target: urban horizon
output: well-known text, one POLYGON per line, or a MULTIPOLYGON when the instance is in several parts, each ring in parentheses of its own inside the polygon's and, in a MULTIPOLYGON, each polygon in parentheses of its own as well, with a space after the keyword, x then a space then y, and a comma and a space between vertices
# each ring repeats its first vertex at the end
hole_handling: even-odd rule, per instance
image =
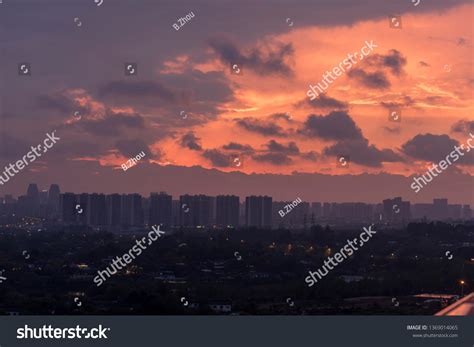
POLYGON ((38 217, 67 224, 78 224, 96 226, 107 226, 116 228, 142 227, 146 225, 161 225, 177 227, 251 227, 305 229, 310 225, 321 224, 350 225, 375 222, 399 225, 414 221, 463 221, 468 222, 472 220, 472 211, 469 204, 448 204, 447 198, 438 198, 428 203, 411 203, 399 197, 389 198, 375 204, 359 202, 308 202, 297 197, 292 201, 278 201, 269 196, 250 195, 242 199, 235 195, 221 195, 213 196, 202 194, 184 194, 175 199, 165 192, 150 192, 148 197, 137 193, 125 194, 81 193, 61 192, 58 184, 51 184, 49 190, 39 190, 36 184, 32 183, 27 188, 26 195, 22 195, 16 200, 10 195, 0 198, 3 206, 0 213, 9 224, 11 220, 7 217, 38 217))
MULTIPOLYGON (((164 193, 173 197, 187 195, 196 196, 200 195, 212 197, 223 196, 235 196, 245 200, 245 197, 250 196, 270 196, 273 200, 273 196, 269 194, 253 194, 255 195, 241 194, 243 195, 228 193, 217 194, 201 193, 193 193, 177 194, 171 193, 166 190, 161 189, 159 190, 149 191, 148 196, 152 194, 157 194, 164 193)), ((358 200, 323 199, 319 200, 315 199, 304 199, 304 202, 313 203, 317 202, 340 203, 360 203, 374 205, 381 203, 377 201, 369 201, 360 199, 358 200)), ((96 191, 76 191, 68 190, 61 193, 62 194, 68 193, 77 195, 86 194, 113 195, 117 194, 122 195, 128 195, 137 194, 146 199, 147 195, 137 192, 109 192, 111 193, 96 191)), ((452 200, 440 194, 439 196, 416 203, 412 203, 411 200, 406 200, 413 204, 424 204, 429 203, 436 199, 446 199, 451 202, 452 200)), ((5 197, 9 197, 18 199, 19 197, 28 195, 19 193, 20 194, 8 194, 0 195, 0 202, 5 200, 5 197)), ((471 206, 471 202, 463 201, 464 202, 454 201, 453 205, 466 205, 471 206)), ((29 184, 35 184, 38 188, 39 193, 48 194, 49 189, 39 189, 38 184, 34 183, 29 184)), ((291 199, 279 199, 274 202, 291 202, 291 199)), ((53 185, 61 186, 53 182, 49 187, 49 188, 53 185)), ((397 195, 399 196, 397 197, 404 198, 404 196, 397 195)), ((396 194, 391 196, 395 197, 396 194)), ((294 197, 296 198, 298 194, 294 197)))

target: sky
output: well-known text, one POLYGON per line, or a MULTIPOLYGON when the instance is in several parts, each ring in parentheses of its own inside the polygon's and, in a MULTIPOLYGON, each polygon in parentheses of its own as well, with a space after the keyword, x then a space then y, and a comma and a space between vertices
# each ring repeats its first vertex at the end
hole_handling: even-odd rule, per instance
POLYGON ((312 201, 357 201, 376 202, 395 195, 419 202, 447 196, 451 202, 474 204, 474 151, 466 154, 416 195, 410 187, 413 177, 425 173, 430 166, 449 155, 455 145, 464 144, 474 132, 473 99, 473 8, 471 1, 421 1, 416 7, 410 0, 388 1, 371 0, 358 4, 349 0, 320 1, 187 1, 105 0, 100 7, 92 1, 4 1, 0 5, 1 53, 0 108, 0 168, 17 161, 54 129, 61 140, 38 160, 28 166, 0 188, 0 194, 24 194, 28 182, 35 182, 44 190, 52 183, 59 183, 62 191, 84 192, 137 192, 166 191, 174 195, 186 193, 223 194, 265 194, 289 201, 299 197, 312 201), (320 83, 324 75, 370 42, 373 49, 329 84, 313 102, 307 95, 308 86, 320 83), (121 165, 143 151, 147 155, 125 172, 121 165), (31 76, 18 76, 18 63, 30 63, 31 76), (126 76, 125 64, 136 63, 138 75, 126 76), (399 16, 399 28, 390 27, 391 16, 399 16), (394 110, 401 115, 398 123, 389 118, 394 110))

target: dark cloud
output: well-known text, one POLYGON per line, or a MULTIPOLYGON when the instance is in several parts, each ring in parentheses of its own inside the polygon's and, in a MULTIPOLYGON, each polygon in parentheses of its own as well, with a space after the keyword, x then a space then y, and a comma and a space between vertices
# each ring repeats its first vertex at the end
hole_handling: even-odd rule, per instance
POLYGON ((396 76, 401 75, 403 71, 403 67, 406 65, 407 61, 406 57, 405 57, 397 50, 391 49, 387 55, 377 54, 373 54, 366 58, 366 63, 370 66, 374 66, 378 68, 388 68, 390 72, 396 76))
POLYGON ((354 68, 347 73, 348 77, 357 81, 361 84, 368 88, 375 89, 388 89, 391 85, 387 77, 383 71, 367 72, 359 68, 354 68))
POLYGON ((78 111, 82 114, 87 113, 87 108, 81 106, 71 98, 65 95, 61 92, 56 92, 58 93, 54 93, 47 95, 40 95, 37 100, 40 107, 48 109, 57 111, 61 113, 67 114, 69 116, 72 112, 78 111))
POLYGON ((374 54, 366 58, 364 62, 365 64, 365 68, 357 68, 353 69, 348 72, 348 77, 354 80, 368 88, 384 90, 389 88, 391 84, 386 73, 387 71, 391 73, 395 76, 399 76, 404 72, 402 68, 406 65, 407 59, 398 51, 392 48, 387 55, 379 54, 374 54))
POLYGON ((144 103, 150 106, 160 106, 164 104, 177 104, 189 102, 190 97, 189 92, 173 89, 159 82, 153 81, 113 81, 106 84, 99 89, 99 97, 108 101, 121 105, 125 104, 144 103))
POLYGON ((145 128, 145 123, 144 119, 141 115, 137 114, 115 113, 109 113, 104 118, 96 119, 81 119, 81 121, 73 124, 73 125, 81 128, 88 133, 98 136, 116 136, 133 129, 139 130, 145 128))
POLYGON ((223 72, 203 72, 189 68, 181 72, 161 74, 158 81, 151 80, 137 81, 116 81, 110 82, 100 88, 98 94, 99 99, 112 105, 133 107, 138 112, 152 115, 154 122, 161 126, 175 126, 204 124, 218 116, 222 104, 234 100, 233 91, 223 72), (185 122, 182 122, 184 112, 188 115, 185 122))
POLYGON ((287 135, 284 129, 280 126, 272 122, 267 122, 255 118, 251 118, 247 117, 249 118, 237 119, 235 120, 238 126, 248 131, 252 132, 257 133, 264 136, 280 136, 282 137, 287 135))
MULTIPOLYGON (((160 76, 160 81, 173 90, 181 90, 182 102, 175 103, 178 113, 183 109, 193 114, 187 121, 195 120, 197 114, 205 118, 210 119, 214 119, 220 113, 220 109, 223 103, 229 102, 234 99, 234 93, 228 81, 224 72, 215 72, 217 71, 203 72, 192 69, 188 69, 180 73, 165 74, 160 76)), ((170 111, 169 107, 164 111, 170 111)))
POLYGON ((249 145, 245 145, 233 142, 231 142, 223 146, 223 149, 231 151, 238 151, 242 153, 253 153, 254 151, 254 149, 249 145))
POLYGON ((447 135, 437 135, 426 133, 428 134, 419 134, 414 137, 402 145, 402 151, 407 155, 414 158, 429 161, 438 161, 446 157, 454 148, 454 146, 458 145, 458 141, 451 138, 447 135))
POLYGON ((415 106, 416 102, 414 99, 409 96, 403 96, 398 100, 387 102, 381 102, 381 105, 387 109, 399 108, 406 107, 415 106))
MULTIPOLYGON (((314 151, 306 152, 301 152, 296 143, 292 141, 286 144, 280 143, 274 140, 271 140, 264 145, 265 150, 259 153, 258 157, 261 161, 274 162, 284 162, 283 155, 289 158, 294 157, 300 158, 306 160, 314 161, 318 159, 319 155, 314 151), (266 154, 273 154, 273 156, 264 156, 266 154), (264 157, 262 161, 262 156, 264 157)), ((275 165, 281 165, 280 163, 275 165)))
POLYGON ((320 93, 318 97, 313 100, 306 98, 295 104, 296 107, 301 107, 305 105, 309 105, 314 108, 321 109, 334 109, 338 110, 343 109, 347 109, 348 105, 346 102, 328 96, 324 93, 320 93))
POLYGON ((474 121, 462 120, 459 121, 452 125, 451 130, 451 131, 455 133, 459 133, 468 134, 469 132, 473 132, 474 134, 474 121))
POLYGON ((316 161, 318 160, 320 156, 317 152, 311 151, 309 152, 307 152, 301 153, 300 157, 306 160, 312 161, 316 161))
POLYGON ((427 63, 423 61, 419 61, 419 63, 418 64, 423 67, 429 67, 431 66, 427 63))
POLYGON ((390 149, 384 149, 380 150, 373 145, 369 145, 367 139, 358 139, 356 140, 345 140, 337 143, 324 149, 323 153, 328 156, 333 156, 337 157, 343 155, 349 156, 351 162, 369 167, 381 167, 383 162, 397 162, 403 160, 400 156, 390 149))
POLYGON ((209 45, 216 53, 224 64, 229 66, 232 64, 240 64, 244 72, 247 70, 251 70, 262 76, 274 74, 279 74, 285 76, 292 76, 293 72, 287 61, 289 59, 293 56, 294 50, 291 43, 284 44, 278 42, 277 47, 266 52, 258 48, 254 48, 245 53, 240 50, 239 47, 228 38, 224 37, 214 37, 209 40, 209 45))
POLYGON ((296 155, 300 154, 300 151, 298 147, 295 142, 289 142, 287 145, 281 144, 274 140, 270 140, 265 146, 269 152, 273 152, 282 153, 290 155, 296 155))
POLYGON ((264 162, 279 166, 288 165, 293 163, 293 160, 287 155, 283 153, 265 153, 261 154, 257 154, 252 157, 252 159, 258 162, 264 162))
POLYGON ((290 122, 292 121, 291 116, 289 113, 275 113, 270 116, 271 119, 278 120, 282 119, 286 121, 290 122))
POLYGON ((218 167, 230 167, 231 165, 231 157, 227 154, 222 152, 217 149, 212 149, 208 150, 205 150, 202 155, 203 157, 207 159, 211 162, 213 166, 218 167))
POLYGON ((146 142, 141 139, 133 139, 131 140, 121 140, 117 141, 115 145, 117 149, 124 156, 128 158, 134 157, 138 155, 139 153, 143 152, 146 156, 140 160, 145 161, 152 159, 159 159, 159 155, 157 156, 153 155, 149 147, 146 142))
POLYGON ((455 151, 455 146, 458 146, 462 154, 457 162, 458 164, 473 165, 474 163, 474 153, 472 150, 466 151, 470 148, 464 144, 460 145, 458 141, 449 137, 448 135, 437 135, 428 133, 426 134, 419 134, 414 137, 402 145, 402 151, 407 155, 413 158, 436 163, 450 155, 451 151, 455 151))
POLYGON ((191 150, 197 151, 201 151, 202 147, 200 143, 200 138, 196 137, 194 133, 195 132, 190 131, 181 137, 180 143, 182 147, 187 148, 191 150))
POLYGON ((312 100, 307 99, 309 104, 314 107, 317 108, 325 108, 342 109, 346 109, 348 105, 347 103, 328 96, 325 96, 327 95, 323 93, 318 95, 318 97, 311 101, 312 100))
POLYGON ((343 111, 333 111, 326 116, 318 115, 310 115, 305 122, 303 128, 299 130, 299 133, 305 136, 320 138, 324 140, 339 140, 362 139, 363 137, 361 130, 347 113, 343 111))

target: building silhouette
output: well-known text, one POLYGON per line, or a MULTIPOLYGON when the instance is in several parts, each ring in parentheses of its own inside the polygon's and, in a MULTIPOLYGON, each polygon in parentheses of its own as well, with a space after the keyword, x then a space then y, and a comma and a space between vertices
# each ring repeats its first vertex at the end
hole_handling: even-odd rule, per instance
POLYGON ((74 208, 74 212, 76 215, 76 220, 79 224, 86 225, 89 223, 90 217, 90 201, 89 194, 87 193, 82 193, 78 195, 76 195, 76 203, 74 208))
POLYGON ((30 183, 27 189, 26 200, 25 202, 26 214, 30 216, 37 217, 40 215, 40 195, 39 190, 37 184, 31 183, 30 183))
POLYGON ((402 197, 395 197, 397 198, 383 200, 383 215, 384 221, 391 223, 403 223, 408 222, 411 218, 411 214, 410 210, 411 210, 410 202, 406 201, 402 201, 402 197))
POLYGON ((108 215, 107 217, 107 212, 105 194, 100 194, 94 193, 89 195, 89 205, 88 224, 94 226, 103 226, 107 225, 108 215))
POLYGON ((60 197, 60 190, 59 185, 55 184, 51 184, 51 185, 48 191, 47 203, 47 207, 46 212, 47 216, 56 217, 60 216, 59 215, 60 197))
POLYGON ((149 225, 158 225, 162 224, 166 226, 172 225, 172 196, 167 194, 163 192, 158 193, 151 193, 149 200, 149 225))
POLYGON ((239 218, 240 202, 238 196, 228 195, 221 195, 216 197, 216 222, 217 226, 225 227, 229 226, 236 227, 239 225, 239 218))
POLYGON ((268 196, 250 196, 246 198, 246 225, 251 227, 270 228, 272 227, 272 198, 268 196))
POLYGON ((122 208, 121 204, 122 202, 122 198, 120 194, 112 194, 106 196, 107 214, 106 214, 108 219, 107 224, 113 227, 117 227, 120 226, 121 222, 121 218, 122 208))
POLYGON ((212 204, 212 200, 210 196, 202 195, 181 195, 180 198, 180 224, 187 227, 196 226, 207 226, 211 225, 212 210, 211 206, 212 204))
POLYGON ((62 221, 67 224, 74 223, 76 222, 76 208, 75 210, 76 202, 76 195, 73 193, 65 193, 61 195, 61 211, 62 221))
POLYGON ((57 222, 68 224, 88 225, 98 228, 108 227, 112 230, 134 228, 142 228, 146 225, 165 225, 171 227, 181 227, 194 228, 213 227, 224 228, 242 226, 270 228, 306 229, 309 225, 324 224, 347 226, 378 222, 388 225, 406 224, 411 221, 472 221, 472 211, 469 204, 450 204, 446 198, 436 198, 430 203, 411 203, 399 197, 384 199, 382 203, 374 204, 359 202, 316 202, 310 203, 300 200, 296 203, 289 201, 274 201, 268 196, 249 196, 241 203, 239 197, 234 195, 221 195, 214 197, 203 195, 181 195, 178 200, 173 200, 172 196, 163 192, 150 194, 150 198, 144 198, 139 194, 114 194, 85 193, 77 194, 69 192, 61 194, 58 184, 52 184, 47 192, 39 192, 37 184, 29 184, 26 195, 19 196, 17 200, 10 194, 0 197, 0 217, 3 223, 15 221, 25 217, 40 217, 48 223, 57 222), (288 210, 285 205, 293 205, 288 210))

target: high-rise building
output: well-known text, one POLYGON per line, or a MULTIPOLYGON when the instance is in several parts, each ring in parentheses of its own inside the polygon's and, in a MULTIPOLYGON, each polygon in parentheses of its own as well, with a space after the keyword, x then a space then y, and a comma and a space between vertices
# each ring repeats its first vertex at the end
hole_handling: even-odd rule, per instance
POLYGON ((124 194, 121 198, 121 223, 123 227, 142 227, 144 224, 144 219, 143 200, 140 194, 124 194))
POLYGON ((158 225, 162 224, 168 226, 172 224, 172 196, 167 194, 163 192, 158 193, 151 193, 149 200, 149 225, 158 225))
POLYGON ((287 215, 282 216, 280 211, 286 212, 284 207, 290 202, 280 201, 273 201, 272 204, 272 226, 275 228, 284 228, 289 225, 288 224, 288 220, 283 217, 287 215))
POLYGON ((130 194, 131 202, 131 225, 136 227, 140 227, 144 226, 144 219, 143 200, 142 196, 140 194, 134 193, 135 194, 130 194))
POLYGON ((11 194, 6 194, 4 198, 5 205, 6 204, 14 204, 16 201, 11 194))
POLYGON ((180 203, 181 207, 180 212, 180 222, 182 226, 207 226, 211 225, 211 217, 212 211, 211 207, 212 203, 212 200, 210 196, 200 195, 184 195, 180 197, 180 203))
POLYGON ((413 205, 413 218, 417 220, 432 219, 434 215, 433 212, 433 205, 428 203, 417 203, 413 205))
POLYGON ((181 205, 179 200, 172 200, 172 225, 176 226, 180 225, 180 217, 181 205))
POLYGON ((38 188, 36 184, 30 183, 27 190, 26 201, 26 214, 32 216, 39 216, 40 198, 40 196, 38 188))
POLYGON ((89 213, 88 224, 95 226, 103 226, 107 225, 107 212, 105 196, 106 195, 94 193, 89 195, 89 207, 88 211, 89 213))
POLYGON ((322 213, 322 217, 325 219, 326 219, 330 218, 331 214, 331 203, 327 202, 323 203, 322 213))
POLYGON ((250 196, 246 198, 246 225, 251 226, 263 228, 272 228, 272 198, 268 196, 250 196))
POLYGON ((42 205, 46 205, 47 202, 48 192, 47 190, 43 190, 39 192, 39 202, 40 206, 42 205))
POLYGON ((440 199, 433 199, 433 207, 434 219, 439 220, 443 220, 447 219, 448 215, 448 199, 442 198, 438 198, 440 199))
POLYGON ((314 215, 314 219, 315 217, 317 221, 318 220, 322 217, 322 204, 319 202, 313 202, 311 205, 311 211, 314 215))
POLYGON ((50 217, 58 217, 59 213, 60 197, 60 189, 58 185, 56 184, 51 184, 51 185, 48 191, 47 208, 47 216, 50 217))
POLYGON ((73 193, 63 193, 65 194, 61 194, 61 214, 63 223, 75 223, 76 221, 76 214, 75 210, 76 202, 76 195, 73 193))
POLYGON ((228 226, 237 227, 239 224, 239 210, 240 204, 238 196, 228 195, 221 195, 216 197, 216 224, 219 226, 228 226))
POLYGON ((472 217, 472 211, 470 207, 470 205, 463 205, 462 214, 462 218, 465 220, 470 220, 472 217))
POLYGON ((411 218, 411 206, 409 201, 402 201, 402 197, 395 197, 397 198, 383 200, 383 216, 384 220, 390 223, 397 223, 408 222, 411 218))
POLYGON ((78 196, 78 200, 76 200, 76 204, 74 210, 76 214, 76 218, 79 224, 83 224, 84 225, 88 224, 90 213, 90 203, 89 194, 87 193, 82 193, 78 196))
POLYGON ((132 224, 132 195, 130 194, 122 194, 121 197, 121 225, 125 228, 129 228, 132 224))
POLYGON ((120 225, 121 221, 121 198, 120 194, 112 194, 106 196, 107 213, 108 221, 108 225, 116 227, 120 225))
POLYGON ((330 206, 330 216, 331 220, 335 221, 341 219, 341 204, 339 203, 331 203, 330 206))
POLYGON ((295 203, 291 201, 276 201, 272 203, 272 227, 283 228, 298 229, 307 227, 311 222, 311 213, 310 204, 306 202, 295 203))
POLYGON ((448 205, 448 214, 449 218, 454 220, 458 220, 462 219, 462 205, 460 204, 454 204, 452 205, 448 205))

